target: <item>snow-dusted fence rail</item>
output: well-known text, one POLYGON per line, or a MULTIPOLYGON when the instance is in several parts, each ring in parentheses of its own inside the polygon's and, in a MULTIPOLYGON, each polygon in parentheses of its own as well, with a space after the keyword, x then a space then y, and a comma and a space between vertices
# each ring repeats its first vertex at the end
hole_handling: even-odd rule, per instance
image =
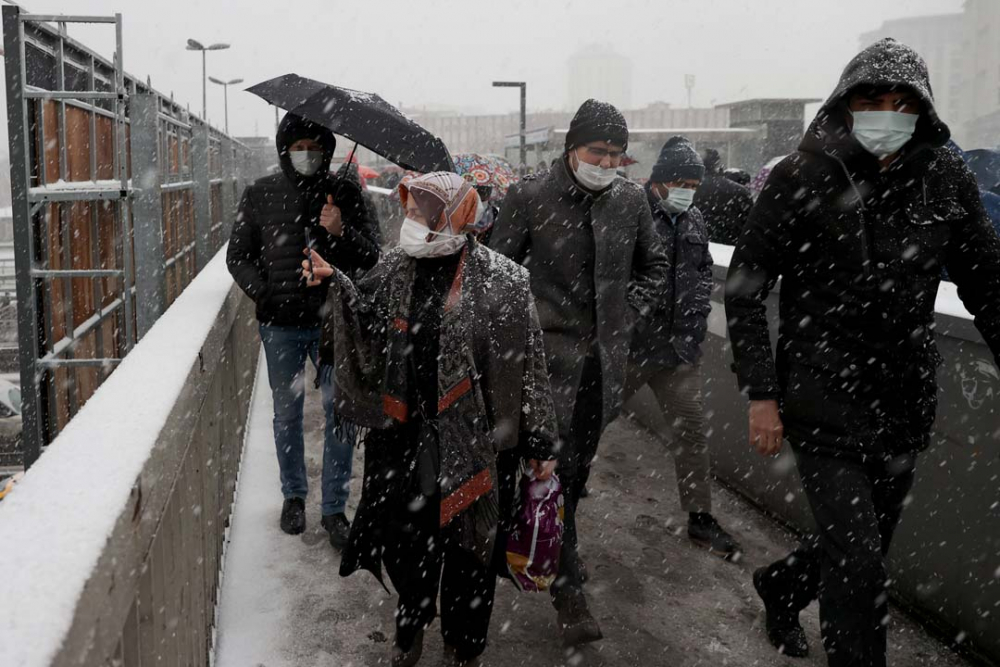
POLYGON ((11 167, 23 420, 23 461, 29 466, 47 443, 61 431, 168 306, 223 244, 234 216, 237 196, 248 178, 254 177, 250 149, 189 113, 184 106, 123 71, 122 16, 31 16, 15 5, 3 7, 4 54, 11 167), (68 24, 104 24, 115 54, 109 60, 66 35, 68 24))
POLYGON ((207 665, 224 547, 260 347, 251 303, 232 283, 221 251, 171 306, 57 438, 0 508, 0 643, 3 664, 30 667, 62 665, 207 665))
MULTIPOLYGON (((954 284, 943 283, 937 302, 937 341, 945 361, 939 372, 940 402, 931 449, 919 458, 917 479, 889 554, 894 600, 950 637, 1000 665, 1000 378, 989 351, 955 295, 954 284)), ((733 248, 712 244, 716 282, 704 359, 707 406, 710 412, 710 445, 715 476, 800 531, 810 531, 814 525, 788 448, 776 459, 764 459, 747 447, 747 400, 739 394, 727 335, 722 289, 733 248)), ((657 413, 651 395, 643 393, 629 407, 651 428, 664 433, 666 425, 657 413)), ((777 290, 768 301, 768 312, 774 341, 777 319, 777 290)))

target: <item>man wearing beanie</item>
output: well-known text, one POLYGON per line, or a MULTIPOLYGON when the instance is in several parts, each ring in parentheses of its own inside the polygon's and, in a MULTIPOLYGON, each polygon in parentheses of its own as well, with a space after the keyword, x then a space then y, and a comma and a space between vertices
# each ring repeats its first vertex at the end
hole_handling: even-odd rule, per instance
MULTIPOLYGON (((257 180, 244 190, 227 252, 227 265, 238 286, 255 302, 274 406, 273 428, 284 501, 279 524, 284 532, 295 536, 306 529, 305 500, 309 489, 304 449, 303 415, 307 360, 317 363, 322 308, 328 285, 308 288, 301 275, 301 263, 308 240, 326 258, 348 271, 369 270, 379 259, 379 225, 363 196, 360 183, 351 171, 335 180, 328 171, 337 141, 331 131, 291 112, 282 119, 275 139, 281 171, 257 180)), ((326 422, 322 479, 322 523, 334 548, 345 546, 350 527, 345 512, 351 474, 353 442, 339 436, 334 427, 334 400, 332 383, 321 384, 326 422)))
POLYGON ((575 515, 584 479, 594 457, 602 430, 619 413, 632 330, 657 306, 669 266, 653 229, 649 207, 639 186, 615 175, 629 140, 625 117, 612 105, 591 99, 582 105, 569 126, 563 158, 543 177, 527 177, 510 189, 495 225, 494 248, 528 268, 543 330, 561 443, 558 473, 564 488, 565 530, 559 577, 551 592, 566 645, 573 646, 601 639, 601 631, 589 610, 582 586, 585 575, 579 556, 575 515))
POLYGON ((703 215, 710 240, 717 243, 735 245, 750 213, 753 204, 753 200, 749 189, 733 181, 725 175, 721 157, 716 149, 707 149, 704 156, 705 176, 695 196, 694 203, 703 215))
POLYGON ((711 513, 710 461, 707 442, 700 346, 705 339, 713 280, 706 226, 700 210, 691 203, 706 171, 702 161, 687 138, 676 136, 665 142, 645 189, 659 239, 671 263, 663 298, 643 329, 633 339, 625 393, 626 401, 647 383, 657 399, 667 423, 673 426, 671 445, 682 509, 689 513, 688 535, 693 542, 726 559, 737 560, 742 548, 718 523, 711 513))

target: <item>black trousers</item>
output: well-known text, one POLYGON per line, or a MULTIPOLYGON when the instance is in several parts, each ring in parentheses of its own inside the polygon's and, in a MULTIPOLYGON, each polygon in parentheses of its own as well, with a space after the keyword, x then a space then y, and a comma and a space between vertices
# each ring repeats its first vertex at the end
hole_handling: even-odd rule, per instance
POLYGON ((588 478, 592 461, 596 455, 601 434, 603 406, 603 391, 600 361, 597 356, 588 356, 585 361, 572 419, 570 424, 558 424, 562 441, 557 472, 563 487, 564 503, 564 532, 559 574, 551 590, 557 602, 563 597, 582 595, 582 588, 576 519, 576 512, 582 490, 588 478))
POLYGON ((769 588, 775 591, 793 612, 797 613, 819 597, 823 641, 830 667, 884 667, 886 663, 886 626, 888 610, 887 575, 885 559, 906 498, 913 484, 916 455, 875 458, 866 462, 819 455, 795 449, 800 477, 819 531, 787 557, 770 565, 767 572, 769 588))
POLYGON ((444 641, 457 649, 460 659, 468 660, 481 654, 485 648, 494 599, 496 580, 491 564, 484 564, 476 556, 459 545, 451 529, 439 527, 440 505, 438 496, 429 498, 421 496, 401 512, 406 518, 391 523, 386 530, 383 563, 391 581, 399 596, 396 614, 396 642, 404 651, 412 647, 417 632, 430 624, 437 614, 436 602, 439 598, 441 625, 444 641))

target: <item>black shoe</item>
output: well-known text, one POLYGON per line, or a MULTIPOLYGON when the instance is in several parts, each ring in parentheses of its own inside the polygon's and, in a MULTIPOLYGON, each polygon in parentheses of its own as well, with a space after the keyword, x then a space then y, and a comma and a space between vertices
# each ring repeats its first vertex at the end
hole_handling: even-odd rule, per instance
POLYGON ((799 622, 798 613, 783 605, 768 591, 767 567, 756 569, 753 575, 753 583, 756 591, 764 603, 766 618, 766 630, 769 641, 779 652, 790 657, 807 657, 809 652, 808 642, 804 631, 799 622))
POLYGON ((339 550, 344 548, 347 544, 351 526, 345 514, 344 512, 323 516, 321 522, 323 527, 329 534, 330 545, 339 550))
POLYGON ((305 504, 303 499, 299 498, 289 498, 284 501, 280 519, 280 527, 283 532, 290 535, 297 535, 304 532, 306 527, 305 504))
POLYGON ((442 667, 485 667, 480 655, 470 658, 462 658, 459 650, 455 647, 449 644, 445 643, 442 661, 441 663, 442 667))
POLYGON ((590 612, 583 592, 559 597, 554 600, 557 611, 557 622, 563 634, 563 642, 565 647, 573 647, 600 640, 603 638, 599 625, 590 612))
POLYGON ((590 497, 590 490, 588 486, 585 485, 581 488, 579 496, 581 499, 590 497))
POLYGON ((394 640, 391 652, 391 659, 390 663, 391 667, 414 667, 418 662, 422 654, 424 632, 422 628, 416 634, 412 645, 409 650, 404 651, 394 640))
POLYGON ((722 528, 711 514, 692 514, 688 526, 688 535, 692 542, 727 560, 737 562, 741 559, 743 551, 741 545, 726 531, 722 528))

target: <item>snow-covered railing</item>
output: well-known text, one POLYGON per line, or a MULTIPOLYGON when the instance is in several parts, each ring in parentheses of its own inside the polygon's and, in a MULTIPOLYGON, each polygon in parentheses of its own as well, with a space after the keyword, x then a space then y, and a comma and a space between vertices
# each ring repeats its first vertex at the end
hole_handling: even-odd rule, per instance
MULTIPOLYGON (((1000 443, 1000 376, 992 355, 975 328, 952 283, 942 282, 936 301, 936 339, 944 361, 938 371, 939 405, 930 449, 919 458, 915 485, 890 552, 893 599, 949 636, 1000 663, 1000 558, 997 546, 1000 542, 1000 459, 997 454, 1000 443)), ((739 393, 732 365, 723 298, 723 286, 734 248, 713 243, 710 247, 715 264, 715 284, 702 363, 706 386, 706 406, 710 415, 710 448, 715 476, 801 532, 813 529, 812 517, 803 494, 791 452, 787 446, 777 458, 766 459, 753 452, 747 443, 747 399, 739 393)), ((651 429, 668 436, 667 426, 647 388, 626 407, 651 429)), ((768 301, 768 317, 773 337, 778 327, 778 286, 768 301)))
POLYGON ((221 562, 259 350, 251 303, 234 285, 226 269, 224 248, 200 273, 55 440, 0 508, 0 663, 28 667, 56 665, 208 664, 221 562))

